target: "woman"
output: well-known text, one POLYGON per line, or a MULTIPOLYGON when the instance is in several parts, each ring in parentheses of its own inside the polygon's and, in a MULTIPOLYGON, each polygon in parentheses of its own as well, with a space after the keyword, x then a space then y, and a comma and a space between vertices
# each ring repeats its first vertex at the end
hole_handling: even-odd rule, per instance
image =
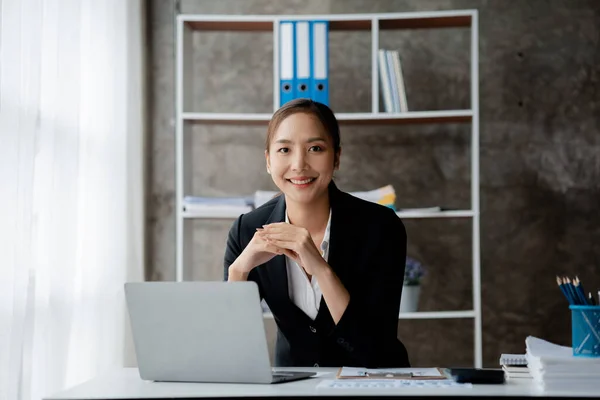
POLYGON ((405 347, 397 338, 397 325, 406 254, 406 235, 404 226, 393 210, 377 204, 361 200, 339 190, 332 180, 334 171, 339 168, 341 153, 339 127, 333 112, 325 105, 306 99, 298 99, 285 104, 273 115, 268 128, 265 154, 267 171, 283 193, 257 209, 238 218, 229 233, 225 258, 225 279, 229 281, 254 281, 273 314, 278 327, 275 361, 276 366, 356 366, 373 368, 388 367, 409 367, 409 361, 405 347))

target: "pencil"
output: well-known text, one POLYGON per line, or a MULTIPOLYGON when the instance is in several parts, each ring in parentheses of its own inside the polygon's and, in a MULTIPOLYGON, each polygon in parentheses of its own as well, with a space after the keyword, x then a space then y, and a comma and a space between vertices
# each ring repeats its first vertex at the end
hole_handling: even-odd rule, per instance
POLYGON ((588 299, 589 305, 593 305, 593 306, 597 305, 595 299, 592 294, 593 293, 589 292, 589 301, 588 299))
POLYGON ((576 294, 578 297, 582 305, 589 305, 587 304, 587 300, 585 297, 582 284, 578 277, 576 275, 576 277, 573 282, 574 282, 574 286, 576 294))
POLYGON ((570 295, 572 300, 572 304, 574 305, 578 305, 579 301, 574 289, 574 287, 571 282, 570 278, 566 277, 562 279, 566 287, 566 289, 570 295))
POLYGON ((557 283, 560 289, 570 305, 573 305, 572 300, 564 284, 563 285, 563 280, 558 276, 556 277, 557 283))
POLYGON ((571 292, 571 296, 573 299, 573 304, 577 305, 581 305, 581 300, 577 294, 577 289, 575 289, 575 286, 571 280, 571 278, 567 277, 567 286, 571 292))

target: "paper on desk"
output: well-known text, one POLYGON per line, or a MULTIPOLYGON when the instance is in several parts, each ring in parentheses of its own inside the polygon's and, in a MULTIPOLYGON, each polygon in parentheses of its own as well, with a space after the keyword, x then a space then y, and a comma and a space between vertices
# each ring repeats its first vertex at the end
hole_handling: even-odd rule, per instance
POLYGON ((432 378, 443 379, 445 378, 437 368, 397 368, 373 369, 350 367, 343 367, 336 376, 341 379, 356 378, 396 378, 406 376, 407 379, 414 378, 432 378))
POLYGON ((454 387, 471 388, 472 384, 469 383, 465 384, 458 383, 452 380, 445 379, 443 380, 410 380, 388 379, 341 379, 335 380, 323 380, 317 385, 317 389, 391 389, 411 387, 422 388, 441 388, 454 387))

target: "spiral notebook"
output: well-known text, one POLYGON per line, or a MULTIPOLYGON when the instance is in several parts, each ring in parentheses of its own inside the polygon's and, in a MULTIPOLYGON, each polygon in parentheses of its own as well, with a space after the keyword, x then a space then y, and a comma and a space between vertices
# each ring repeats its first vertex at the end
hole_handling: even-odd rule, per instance
POLYGON ((500 365, 513 366, 527 366, 527 360, 525 355, 523 354, 502 354, 499 361, 500 365))

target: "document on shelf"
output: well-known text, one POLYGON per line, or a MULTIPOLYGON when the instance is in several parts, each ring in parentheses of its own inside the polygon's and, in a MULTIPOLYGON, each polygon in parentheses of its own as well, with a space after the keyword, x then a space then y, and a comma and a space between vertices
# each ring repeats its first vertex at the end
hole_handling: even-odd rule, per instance
POLYGON ((438 368, 397 368, 373 369, 350 367, 343 367, 338 371, 337 378, 341 379, 411 379, 420 380, 435 379, 439 380, 447 378, 438 368))
POLYGON ((358 389, 378 389, 383 390, 387 389, 408 388, 414 387, 417 388, 450 388, 454 387, 459 388, 472 388, 472 383, 458 383, 452 380, 447 379, 443 380, 412 380, 390 379, 375 379, 371 380, 357 379, 337 379, 335 380, 322 380, 317 386, 317 390, 322 389, 349 389, 353 390, 358 389))

